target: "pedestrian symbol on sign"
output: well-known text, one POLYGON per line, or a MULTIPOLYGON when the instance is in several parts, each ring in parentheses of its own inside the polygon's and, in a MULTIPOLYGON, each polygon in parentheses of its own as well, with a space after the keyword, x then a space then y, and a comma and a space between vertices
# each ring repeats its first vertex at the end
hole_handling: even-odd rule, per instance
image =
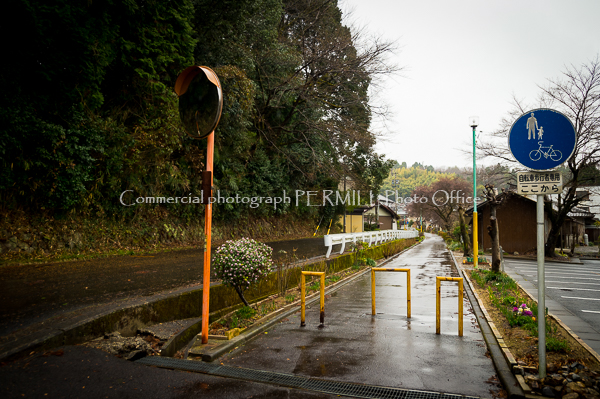
POLYGON ((537 120, 534 116, 534 113, 532 112, 530 117, 529 117, 527 121, 528 137, 529 140, 533 137, 534 140, 537 126, 537 120))

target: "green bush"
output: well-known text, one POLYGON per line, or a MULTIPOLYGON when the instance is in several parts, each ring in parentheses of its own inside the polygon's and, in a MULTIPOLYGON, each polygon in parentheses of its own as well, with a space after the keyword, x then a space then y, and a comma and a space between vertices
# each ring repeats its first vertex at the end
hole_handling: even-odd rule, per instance
POLYGON ((249 306, 244 306, 236 311, 235 314, 238 318, 243 320, 246 319, 250 319, 254 316, 256 315, 256 310, 253 308, 249 306))
POLYGON ((569 352, 570 348, 568 343, 566 340, 560 339, 555 338, 550 336, 551 337, 547 337, 546 342, 546 348, 548 351, 561 352, 569 352))
POLYGON ((461 240, 461 235, 460 224, 458 223, 456 223, 452 231, 452 237, 454 241, 456 241, 460 242, 461 240))
POLYGON ((289 294, 284 297, 286 298, 284 298, 287 303, 291 303, 294 302, 295 298, 295 296, 291 294, 289 294))
POLYGON ((340 280, 341 278, 340 276, 336 275, 332 275, 326 279, 326 284, 333 283, 334 283, 340 280))
POLYGON ((457 251, 462 250, 463 246, 462 247, 462 243, 456 241, 452 241, 449 245, 449 249, 452 251, 457 251))

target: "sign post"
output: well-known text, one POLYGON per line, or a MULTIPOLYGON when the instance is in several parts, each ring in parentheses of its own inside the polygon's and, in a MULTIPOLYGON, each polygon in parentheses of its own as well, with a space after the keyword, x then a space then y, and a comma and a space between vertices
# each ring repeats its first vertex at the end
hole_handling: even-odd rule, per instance
MULTIPOLYGON (((577 139, 575 130, 570 120, 560 112, 549 109, 535 109, 524 114, 515 121, 508 134, 508 144, 511 152, 517 161, 531 170, 538 171, 548 171, 564 163, 573 153, 577 139)), ((559 194, 562 189, 562 181, 560 173, 553 171, 546 173, 525 172, 518 175, 518 193, 523 194, 533 194, 537 195, 536 213, 537 235, 538 319, 538 357, 539 365, 538 370, 539 378, 546 378, 546 369, 545 278, 544 261, 545 243, 544 208, 544 194, 559 194)))

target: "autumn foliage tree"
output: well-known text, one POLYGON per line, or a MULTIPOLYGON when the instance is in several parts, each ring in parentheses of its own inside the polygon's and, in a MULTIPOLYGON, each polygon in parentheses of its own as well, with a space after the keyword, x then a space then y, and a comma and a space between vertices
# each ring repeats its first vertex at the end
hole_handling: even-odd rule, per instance
POLYGON ((453 222, 456 220, 458 207, 462 204, 468 204, 469 199, 468 194, 471 188, 469 183, 456 176, 443 177, 428 186, 421 186, 416 188, 411 195, 411 198, 418 198, 410 203, 407 210, 409 215, 415 217, 419 217, 420 215, 436 224, 443 226, 446 231, 450 230, 453 222))

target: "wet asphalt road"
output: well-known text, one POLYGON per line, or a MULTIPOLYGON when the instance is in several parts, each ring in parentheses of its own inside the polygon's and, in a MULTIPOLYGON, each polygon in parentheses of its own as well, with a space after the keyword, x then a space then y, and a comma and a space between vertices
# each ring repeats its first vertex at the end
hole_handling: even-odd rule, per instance
MULTIPOLYGON (((435 335, 435 275, 455 275, 451 259, 440 238, 430 236, 423 242, 384 267, 409 267, 412 274, 412 319, 406 319, 406 278, 404 273, 380 272, 377 277, 377 316, 371 316, 370 283, 368 274, 332 293, 325 303, 325 329, 318 329, 318 307, 307 310, 307 327, 300 329, 299 312, 278 324, 264 334, 219 360, 226 365, 320 377, 332 380, 487 397, 492 397, 490 390, 496 388, 488 382, 495 374, 492 362, 485 354, 486 348, 469 305, 465 299, 464 337, 457 337, 457 289, 449 283, 444 284, 442 304, 442 335, 435 335)), ((200 395, 207 398, 333 398, 337 396, 258 383, 178 371, 159 369, 129 362, 90 348, 71 346, 0 365, 0 396, 8 398, 18 397, 161 398, 182 398, 200 395)))
POLYGON ((99 398, 184 399, 198 397, 205 399, 281 398, 296 399, 335 399, 338 395, 329 395, 259 383, 186 372, 161 369, 133 363, 98 350, 79 346, 71 346, 42 355, 37 354, 32 357, 9 363, 0 365, 0 395, 3 399, 16 398, 99 398))
POLYGON ((333 293, 325 302, 325 329, 318 329, 319 313, 318 304, 307 310, 306 327, 301 329, 299 312, 283 321, 264 334, 220 359, 221 364, 358 383, 486 397, 491 397, 490 389, 495 388, 487 381, 496 374, 491 359, 486 356, 486 347, 468 300, 464 298, 464 337, 458 337, 458 291, 456 283, 442 283, 442 335, 435 335, 435 276, 458 276, 450 256, 439 237, 429 235, 427 240, 384 266, 388 268, 411 268, 412 318, 406 318, 406 273, 377 272, 376 300, 377 316, 371 316, 370 274, 366 274, 356 281, 333 293))
MULTIPOLYGON (((16 265, 1 266, 0 273, 0 342, 4 341, 2 337, 46 319, 91 307, 105 306, 137 297, 149 296, 167 290, 188 287, 202 284, 203 249, 188 249, 147 255, 115 256, 84 261, 71 261, 42 264, 16 265)), ((296 249, 296 256, 301 259, 325 255, 326 251, 322 237, 266 243, 273 248, 273 259, 276 260, 286 255, 281 250, 291 253, 296 249)))

